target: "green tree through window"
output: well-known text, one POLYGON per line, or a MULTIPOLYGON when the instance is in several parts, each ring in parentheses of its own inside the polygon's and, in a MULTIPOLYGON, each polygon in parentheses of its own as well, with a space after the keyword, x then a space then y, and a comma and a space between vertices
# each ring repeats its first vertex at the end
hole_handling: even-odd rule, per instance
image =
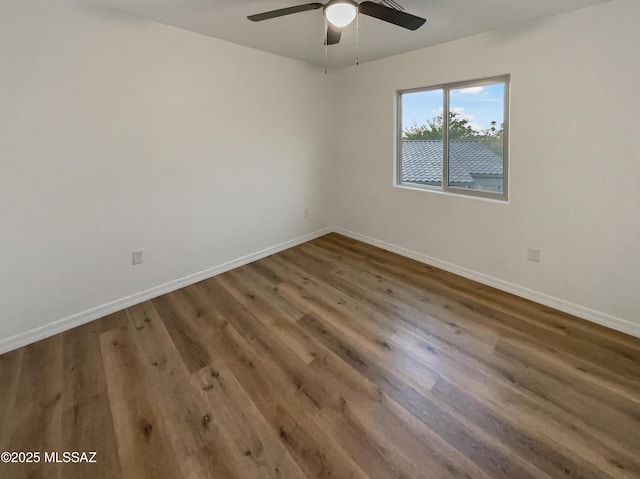
MULTIPOLYGON (((487 129, 477 130, 472 127, 468 119, 458 112, 449 112, 449 140, 456 140, 478 139, 484 143, 495 153, 502 157, 503 149, 503 123, 498 129, 496 120, 491 122, 491 127, 487 129)), ((443 113, 427 120, 424 124, 414 124, 403 129, 403 139, 412 140, 439 140, 443 139, 443 113)))

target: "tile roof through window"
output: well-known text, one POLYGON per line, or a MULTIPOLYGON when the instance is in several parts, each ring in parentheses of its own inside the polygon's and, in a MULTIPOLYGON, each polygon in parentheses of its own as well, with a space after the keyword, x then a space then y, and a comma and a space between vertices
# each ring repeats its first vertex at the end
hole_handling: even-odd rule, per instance
MULTIPOLYGON (((487 146, 479 140, 450 140, 449 145, 449 183, 474 183, 473 175, 481 175, 498 176, 503 174, 503 160, 487 146)), ((422 183, 438 183, 442 182, 443 141, 439 140, 402 140, 402 164, 401 173, 403 182, 422 183)))

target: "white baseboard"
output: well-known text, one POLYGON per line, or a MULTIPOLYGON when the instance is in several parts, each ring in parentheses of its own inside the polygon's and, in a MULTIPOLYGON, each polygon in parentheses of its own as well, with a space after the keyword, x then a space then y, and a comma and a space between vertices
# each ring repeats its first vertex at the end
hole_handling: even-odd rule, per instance
POLYGON ((351 238, 398 254, 496 288, 607 327, 640 338, 640 324, 598 311, 490 276, 374 238, 339 227, 328 227, 323 229, 224 263, 193 274, 78 313, 37 328, 0 340, 0 354, 13 350, 68 330, 115 312, 187 286, 306 242, 332 232, 338 233, 351 238))
POLYGON ((375 246, 441 269, 515 295, 558 310, 571 314, 575 316, 606 327, 640 338, 640 324, 567 301, 469 269, 383 241, 336 226, 334 232, 365 243, 375 246))
POLYGON ((314 239, 334 231, 331 226, 317 231, 276 245, 181 278, 163 284, 86 310, 31 330, 0 340, 0 354, 13 350, 49 337, 142 302, 162 295, 225 272, 314 239))

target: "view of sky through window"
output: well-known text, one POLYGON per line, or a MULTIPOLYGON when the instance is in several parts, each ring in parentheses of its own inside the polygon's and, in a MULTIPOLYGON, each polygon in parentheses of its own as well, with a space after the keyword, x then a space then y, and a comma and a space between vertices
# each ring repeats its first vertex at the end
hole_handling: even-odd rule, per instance
MULTIPOLYGON (((500 83, 490 85, 451 90, 451 111, 461 114, 463 118, 467 119, 471 127, 478 131, 491 128, 491 122, 496 120, 498 129, 503 121, 504 84, 500 83)), ((403 95, 402 114, 402 121, 403 127, 426 124, 428 120, 435 118, 442 113, 443 105, 442 90, 430 90, 403 95)))

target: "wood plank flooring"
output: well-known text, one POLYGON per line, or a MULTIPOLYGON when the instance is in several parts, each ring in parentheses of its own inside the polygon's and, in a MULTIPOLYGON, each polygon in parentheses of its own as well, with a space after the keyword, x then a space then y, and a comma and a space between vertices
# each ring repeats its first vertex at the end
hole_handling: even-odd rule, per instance
POLYGON ((333 233, 324 237, 128 309, 0 357, 0 451, 97 451, 97 463, 0 463, 0 478, 187 478, 430 478, 517 479, 552 478, 640 478, 640 340, 610 330, 333 233))

